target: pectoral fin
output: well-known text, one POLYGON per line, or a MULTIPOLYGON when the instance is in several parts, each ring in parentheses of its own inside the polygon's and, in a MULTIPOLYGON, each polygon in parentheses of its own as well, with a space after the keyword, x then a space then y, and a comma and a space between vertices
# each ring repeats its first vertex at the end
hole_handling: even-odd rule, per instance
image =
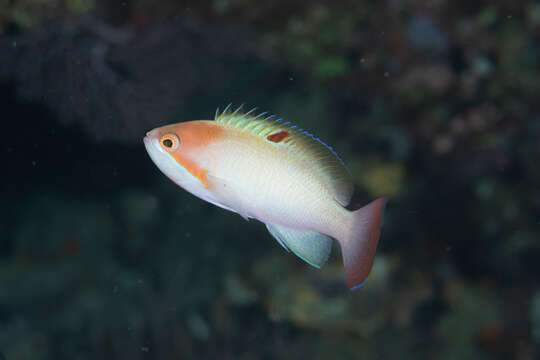
POLYGON ((230 199, 239 199, 242 195, 239 189, 233 184, 228 183, 224 180, 218 177, 208 174, 206 174, 208 185, 209 191, 213 194, 213 199, 205 199, 208 201, 218 206, 230 211, 237 213, 245 219, 249 221, 249 219, 253 216, 249 216, 246 211, 243 210, 241 204, 234 204, 230 199), (225 200, 229 199, 229 201, 225 200))
POLYGON ((326 236, 316 232, 303 230, 299 230, 273 224, 265 224, 272 235, 287 251, 291 251, 296 255, 309 264, 317 268, 322 267, 326 262, 330 254, 332 245, 332 239, 326 236))

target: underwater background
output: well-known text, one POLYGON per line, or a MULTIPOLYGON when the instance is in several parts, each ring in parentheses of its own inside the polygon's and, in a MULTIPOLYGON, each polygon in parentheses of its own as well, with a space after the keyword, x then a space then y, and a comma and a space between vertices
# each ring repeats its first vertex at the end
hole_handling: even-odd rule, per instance
POLYGON ((540 5, 539 1, 273 0, 224 0, 200 1, 0 0, 0 117, 2 125, 0 199, 0 359, 243 359, 540 359, 540 5), (310 131, 334 147, 349 166, 363 204, 383 194, 390 198, 374 268, 364 288, 352 293, 345 286, 340 249, 336 246, 328 264, 318 271, 283 250, 257 221, 247 222, 180 189, 159 172, 144 150, 142 138, 149 129, 173 122, 213 118, 215 110, 231 103, 270 111, 310 131))

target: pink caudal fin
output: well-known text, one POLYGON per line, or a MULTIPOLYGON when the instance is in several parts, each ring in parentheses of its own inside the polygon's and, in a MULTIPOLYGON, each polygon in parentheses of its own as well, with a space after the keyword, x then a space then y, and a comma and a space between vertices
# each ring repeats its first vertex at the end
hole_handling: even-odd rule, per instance
POLYGON ((379 239, 383 220, 383 211, 388 198, 384 197, 378 199, 351 213, 352 219, 352 225, 346 238, 340 241, 344 263, 347 286, 352 290, 357 290, 363 286, 372 268, 379 239))

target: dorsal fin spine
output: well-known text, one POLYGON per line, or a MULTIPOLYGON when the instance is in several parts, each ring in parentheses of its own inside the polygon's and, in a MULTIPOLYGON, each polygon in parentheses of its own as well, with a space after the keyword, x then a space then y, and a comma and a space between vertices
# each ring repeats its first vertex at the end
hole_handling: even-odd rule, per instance
POLYGON ((242 116, 236 116, 238 112, 241 108, 244 105, 241 105, 241 106, 234 111, 234 112, 229 115, 229 122, 234 125, 234 124, 238 123, 238 121, 242 119, 242 116))
POLYGON ((255 117, 257 118, 255 119, 262 118, 267 114, 269 113, 267 112, 263 112, 259 114, 255 117))
POLYGON ((228 113, 232 105, 232 103, 229 103, 225 109, 223 110, 222 115, 222 116, 228 113))
POLYGON ((256 121, 255 126, 253 126, 250 130, 258 134, 260 130, 258 128, 264 125, 264 122, 257 122, 256 121))
POLYGON ((266 135, 266 132, 264 132, 270 128, 271 129, 273 125, 270 123, 266 125, 261 129, 259 130, 258 134, 264 136, 266 135))
POLYGON ((251 116, 252 114, 252 113, 256 112, 257 108, 255 108, 257 107, 253 108, 246 113, 245 112, 245 117, 247 118, 251 116))
POLYGON ((244 104, 241 104, 231 115, 231 117, 235 117, 242 108, 243 108, 244 104))

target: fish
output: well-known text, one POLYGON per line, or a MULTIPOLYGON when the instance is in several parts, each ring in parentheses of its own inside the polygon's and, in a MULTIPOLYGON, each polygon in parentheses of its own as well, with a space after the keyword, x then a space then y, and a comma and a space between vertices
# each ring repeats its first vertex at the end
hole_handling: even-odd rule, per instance
POLYGON ((356 210, 347 209, 353 195, 354 185, 349 172, 341 159, 332 148, 309 132, 266 112, 258 113, 256 108, 245 112, 241 106, 233 111, 229 105, 222 111, 217 110, 213 120, 199 120, 176 123, 156 128, 148 132, 143 140, 148 155, 161 172, 180 187, 205 201, 238 214, 247 220, 256 219, 265 224, 269 232, 286 251, 291 252, 315 268, 321 268, 327 261, 331 252, 333 239, 337 240, 341 247, 346 283, 352 291, 363 286, 372 269, 383 223, 383 213, 387 198, 381 197, 356 210))

